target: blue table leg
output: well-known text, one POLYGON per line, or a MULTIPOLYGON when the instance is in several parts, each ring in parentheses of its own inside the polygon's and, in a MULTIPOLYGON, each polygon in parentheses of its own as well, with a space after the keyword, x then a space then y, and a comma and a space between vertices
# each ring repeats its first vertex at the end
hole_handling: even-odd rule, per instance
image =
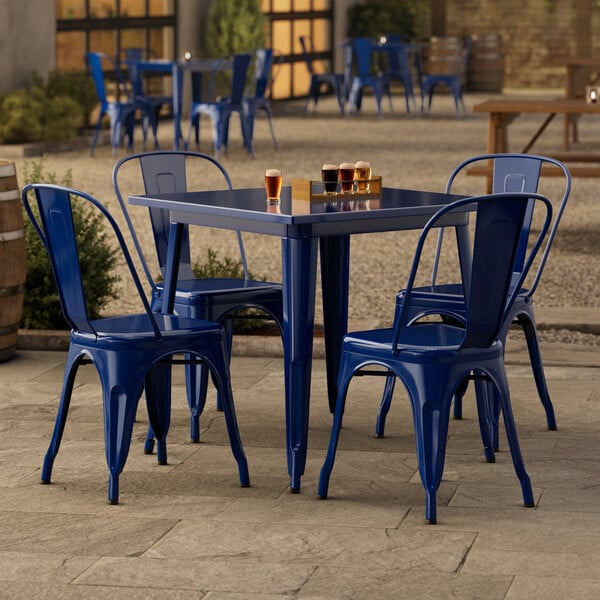
POLYGON ((181 238, 183 234, 184 225, 179 223, 170 223, 167 251, 165 275, 161 312, 167 314, 172 314, 174 311, 174 303, 176 292, 179 269, 181 250, 181 238))
POLYGON ((350 236, 345 236, 320 238, 321 271, 324 323, 324 333, 328 395, 330 411, 334 413, 337 395, 337 379, 341 354, 341 345, 343 336, 347 332, 348 318, 349 264, 350 248, 350 236))
POLYGON ((308 430, 314 320, 317 260, 317 238, 282 238, 283 314, 284 318, 283 331, 285 382, 286 432, 288 469, 292 493, 298 493, 306 462, 308 430))

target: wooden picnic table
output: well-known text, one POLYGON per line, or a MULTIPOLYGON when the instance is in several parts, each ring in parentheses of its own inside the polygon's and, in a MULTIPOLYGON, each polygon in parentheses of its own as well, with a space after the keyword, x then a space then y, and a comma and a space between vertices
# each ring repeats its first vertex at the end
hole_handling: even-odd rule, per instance
MULTIPOLYGON (((593 114, 600 114, 600 103, 589 104, 582 98, 558 98, 554 99, 514 98, 499 98, 487 100, 474 106, 473 110, 477 113, 489 113, 488 153, 509 152, 508 128, 521 114, 528 113, 547 114, 546 118, 542 124, 521 151, 527 154, 538 139, 557 114, 570 115, 593 114)), ((569 139, 565 133, 562 152, 544 153, 563 162, 587 163, 583 166, 569 166, 572 176, 600 177, 600 153, 594 152, 577 152, 569 150, 569 139)), ((484 167, 470 170, 470 174, 479 175, 486 175, 488 179, 488 190, 491 190, 491 172, 484 167)))

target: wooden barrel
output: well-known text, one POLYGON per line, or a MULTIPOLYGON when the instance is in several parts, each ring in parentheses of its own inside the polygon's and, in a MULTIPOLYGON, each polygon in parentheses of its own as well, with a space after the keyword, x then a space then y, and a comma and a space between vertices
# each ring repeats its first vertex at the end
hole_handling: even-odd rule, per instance
POLYGON ((467 87, 470 91, 501 92, 504 84, 504 54, 502 40, 498 34, 488 34, 484 35, 472 35, 473 46, 468 66, 467 87))
POLYGON ((462 46, 462 42, 461 38, 456 36, 436 37, 435 36, 430 38, 423 50, 423 70, 425 74, 448 74, 452 62, 462 46))
POLYGON ((6 361, 13 357, 16 349, 18 329, 22 314, 25 287, 26 265, 26 246, 22 208, 14 163, 0 160, 0 361, 6 361))

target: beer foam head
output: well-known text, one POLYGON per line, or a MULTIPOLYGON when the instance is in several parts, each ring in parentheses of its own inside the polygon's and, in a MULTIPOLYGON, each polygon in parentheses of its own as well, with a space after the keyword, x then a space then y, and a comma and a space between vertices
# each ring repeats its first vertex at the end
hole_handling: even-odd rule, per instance
POLYGON ((354 168, 370 168, 371 166, 370 162, 364 161, 357 161, 354 166, 356 167, 354 168))
POLYGON ((281 170, 275 169, 267 169, 265 176, 270 177, 281 176, 281 170))
POLYGON ((336 164, 326 163, 322 165, 322 170, 337 170, 338 168, 338 166, 336 164))
POLYGON ((344 162, 346 163, 341 163, 339 168, 342 169, 354 169, 354 164, 352 163, 344 162))

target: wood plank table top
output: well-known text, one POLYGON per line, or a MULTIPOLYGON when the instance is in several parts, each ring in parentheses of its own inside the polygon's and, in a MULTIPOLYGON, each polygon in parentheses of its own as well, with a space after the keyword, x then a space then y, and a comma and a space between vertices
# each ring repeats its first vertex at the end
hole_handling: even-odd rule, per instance
MULTIPOLYGON (((582 98, 544 98, 518 97, 489 99, 474 106, 472 110, 476 113, 489 113, 488 145, 487 149, 488 153, 501 153, 510 152, 508 140, 508 127, 522 114, 543 114, 547 115, 544 121, 525 146, 520 152, 527 154, 549 124, 557 114, 572 115, 593 114, 600 113, 600 103, 588 103, 582 98)), ((563 141, 564 152, 544 153, 563 162, 585 162, 585 166, 568 167, 573 176, 594 177, 600 177, 600 153, 594 152, 573 152, 569 150, 568 138, 566 136, 563 141)), ((487 176, 487 190, 491 192, 491 171, 479 168, 471 170, 470 174, 487 176)))
POLYGON ((543 98, 500 98, 496 99, 489 99, 474 106, 472 111, 480 113, 482 112, 493 113, 509 114, 532 113, 555 114, 573 114, 600 113, 600 103, 591 104, 580 98, 557 98, 553 99, 543 98))

